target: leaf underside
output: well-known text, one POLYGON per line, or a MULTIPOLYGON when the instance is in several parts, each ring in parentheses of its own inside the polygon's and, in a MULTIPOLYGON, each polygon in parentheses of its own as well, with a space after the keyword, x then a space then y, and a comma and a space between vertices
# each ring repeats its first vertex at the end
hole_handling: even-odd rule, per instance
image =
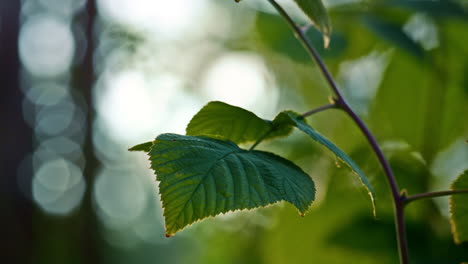
POLYGON ((315 187, 311 178, 301 169, 290 161, 268 152, 243 150, 232 142, 203 137, 185 136, 173 134, 163 134, 157 137, 149 153, 152 167, 156 173, 163 207, 166 226, 166 235, 170 236, 187 226, 202 219, 231 211, 261 207, 281 201, 287 201, 295 206, 301 214, 305 214, 315 197, 315 187))
MULTIPOLYGON (((459 244, 468 241, 468 194, 459 194, 457 195, 452 195, 450 198, 450 216, 453 235, 455 243, 459 244)), ((463 174, 461 175, 453 182, 452 187, 453 190, 462 189, 468 189, 468 170, 465 170, 463 174)))

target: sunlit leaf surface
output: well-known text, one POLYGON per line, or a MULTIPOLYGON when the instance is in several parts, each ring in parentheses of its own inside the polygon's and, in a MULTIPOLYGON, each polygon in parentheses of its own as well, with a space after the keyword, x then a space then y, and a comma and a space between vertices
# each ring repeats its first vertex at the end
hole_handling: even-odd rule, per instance
POLYGON ((173 134, 163 134, 157 137, 149 154, 152 166, 157 176, 163 206, 166 225, 166 235, 171 236, 188 225, 207 217, 236 210, 257 208, 281 201, 288 201, 296 207, 303 216, 315 198, 315 187, 311 178, 292 162, 271 153, 259 151, 248 151, 241 149, 231 142, 202 137, 185 136, 173 134))
POLYGON ((282 127, 276 130, 271 121, 265 120, 260 118, 253 113, 245 109, 217 101, 213 101, 204 106, 191 120, 186 129, 186 134, 192 136, 206 136, 213 137, 224 140, 229 140, 238 144, 248 142, 256 141, 263 137, 268 138, 287 136, 291 131, 292 127, 282 127))

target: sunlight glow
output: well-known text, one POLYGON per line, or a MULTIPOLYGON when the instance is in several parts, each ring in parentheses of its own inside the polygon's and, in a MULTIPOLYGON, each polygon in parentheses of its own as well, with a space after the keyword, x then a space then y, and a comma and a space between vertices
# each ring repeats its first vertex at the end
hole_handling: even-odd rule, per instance
POLYGON ((278 92, 274 85, 273 78, 269 73, 263 60, 257 55, 250 53, 232 52, 222 56, 215 61, 207 71, 202 83, 202 91, 207 101, 218 100, 251 110, 262 115, 271 115, 274 110, 278 100, 278 92))
POLYGON ((421 13, 416 13, 418 14, 413 15, 404 26, 403 29, 415 42, 419 42, 425 50, 430 50, 439 47, 439 36, 437 27, 434 22, 432 18, 426 15, 421 13))
POLYGON ((379 87, 382 80, 391 56, 391 52, 385 52, 381 53, 374 51, 369 54, 355 60, 342 62, 340 66, 339 80, 344 88, 344 94, 351 104, 359 113, 364 115, 367 114, 368 108, 371 102, 377 93, 379 87))
POLYGON ((36 172, 33 179, 32 188, 34 199, 39 206, 45 211, 52 214, 63 215, 67 215, 80 204, 84 194, 85 188, 85 184, 81 169, 72 163, 64 159, 59 158, 44 163, 36 172))
POLYGON ((189 1, 185 0, 135 0, 131 1, 127 0, 99 0, 98 5, 101 15, 106 19, 133 27, 140 28, 156 33, 159 37, 172 38, 176 38, 185 34, 188 28, 193 26, 200 18, 207 2, 206 0, 189 1))
POLYGON ((141 140, 147 140, 152 139, 160 133, 167 132, 184 133, 186 124, 189 122, 191 117, 202 105, 199 101, 182 90, 182 85, 179 79, 172 75, 163 75, 147 78, 141 71, 133 70, 128 70, 119 73, 104 81, 102 86, 98 87, 97 96, 97 103, 98 113, 102 120, 111 132, 109 135, 116 139, 131 143, 141 140))
POLYGON ((48 15, 37 15, 30 18, 22 25, 19 40, 19 52, 21 60, 26 69, 34 75, 49 77, 54 77, 64 73, 68 70, 72 63, 75 47, 74 39, 69 24, 56 17, 48 15))
POLYGON ((124 170, 117 170, 108 168, 104 168, 98 175, 94 188, 94 197, 97 207, 97 212, 102 221, 111 228, 122 228, 138 218, 143 211, 147 203, 147 194, 145 191, 141 178, 136 177, 124 170))

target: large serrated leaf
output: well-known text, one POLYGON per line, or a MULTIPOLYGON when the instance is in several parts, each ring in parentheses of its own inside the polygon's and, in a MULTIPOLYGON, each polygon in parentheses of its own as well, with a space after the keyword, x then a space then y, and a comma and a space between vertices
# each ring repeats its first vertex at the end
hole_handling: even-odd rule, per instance
MULTIPOLYGON (((457 195, 452 195, 450 198, 450 216, 453 235, 454 239, 457 244, 468 241, 468 194, 459 194, 457 195)), ((461 175, 453 182, 452 187, 453 190, 464 190, 468 189, 468 170, 465 170, 463 174, 461 175)))
POLYGON ((294 0, 302 10, 308 17, 316 28, 323 34, 324 42, 324 46, 328 48, 331 32, 331 26, 329 17, 326 9, 323 4, 322 0, 294 0))
POLYGON ((371 200, 374 211, 374 215, 376 214, 375 209, 375 193, 370 183, 367 178, 355 162, 343 151, 339 148, 332 142, 309 126, 302 116, 297 113, 290 111, 283 111, 273 120, 273 124, 292 125, 296 127, 308 135, 313 139, 327 148, 331 151, 341 160, 351 168, 356 174, 361 182, 367 190, 371 200))
POLYGON ((188 225, 204 218, 235 210, 250 209, 264 206, 281 201, 287 201, 296 206, 301 214, 305 214, 315 197, 315 188, 312 179, 296 165, 285 159, 268 152, 254 151, 248 151, 241 149, 232 142, 203 137, 184 136, 173 134, 162 134, 156 138, 149 154, 152 166, 157 176, 161 198, 163 204, 166 227, 166 235, 171 236, 188 225))
POLYGON ((217 101, 213 101, 204 106, 191 120, 186 129, 186 134, 192 136, 207 136, 225 140, 229 140, 238 144, 248 142, 256 141, 262 138, 266 139, 281 136, 287 136, 292 130, 285 127, 276 131, 271 121, 262 119, 251 112, 242 108, 217 101))

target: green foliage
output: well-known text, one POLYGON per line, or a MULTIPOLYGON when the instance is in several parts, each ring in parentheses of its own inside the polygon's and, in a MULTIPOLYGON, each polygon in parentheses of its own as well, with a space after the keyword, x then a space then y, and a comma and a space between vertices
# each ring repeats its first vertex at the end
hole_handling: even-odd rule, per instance
POLYGON ((171 134, 163 134, 157 137, 155 141, 141 144, 131 148, 130 151, 144 151, 149 153, 152 166, 160 183, 159 188, 163 204, 167 235, 171 236, 188 225, 207 217, 236 210, 256 208, 284 200, 294 204, 301 214, 305 213, 315 197, 315 188, 312 179, 292 162, 267 152, 240 149, 236 144, 255 140, 257 144, 266 139, 281 136, 286 136, 296 127, 330 150, 353 170, 367 189, 373 202, 375 214, 374 192, 366 177, 351 158, 330 141, 310 127, 301 115, 288 110, 277 115, 273 121, 264 120, 247 110, 221 102, 215 101, 207 104, 193 117, 187 127, 187 136, 171 134))
POLYGON ((331 32, 332 31, 331 26, 330 20, 326 9, 321 0, 294 0, 308 17, 316 28, 323 34, 324 44, 325 48, 329 45, 331 32))
POLYGON ((215 101, 207 104, 193 117, 187 127, 187 136, 164 134, 157 137, 155 141, 143 143, 130 148, 130 151, 144 151, 149 153, 152 166, 160 183, 159 187, 163 204, 167 236, 172 235, 192 223, 207 217, 240 209, 251 209, 284 200, 294 204, 303 215, 314 199, 315 189, 313 182, 308 175, 290 161, 266 152, 240 149, 235 143, 241 143, 253 141, 257 144, 266 139, 286 136, 296 127, 330 150, 353 170, 367 189, 373 203, 375 214, 374 192, 368 180, 352 159, 330 141, 310 127, 300 114, 290 111, 284 111, 277 115, 273 121, 261 119, 253 113, 244 109, 221 102, 215 101))
POLYGON ((275 129, 271 121, 265 120, 260 118, 250 111, 218 101, 214 101, 209 103, 200 110, 191 120, 186 129, 186 134, 192 136, 208 136, 225 140, 229 140, 238 144, 248 142, 256 141, 268 133, 268 138, 283 136, 287 135, 291 132, 291 128, 281 129, 275 129))
MULTIPOLYGON (((457 195, 452 195, 450 199, 450 207, 452 230, 455 242, 457 243, 468 242, 468 194, 459 194, 457 195)), ((461 175, 453 182, 452 187, 453 190, 468 189, 468 170, 464 170, 466 171, 461 175)))
MULTIPOLYGON (((391 156, 386 154, 399 184, 411 193, 422 193, 434 179, 435 160, 440 161, 439 153, 466 132, 466 122, 460 122, 458 113, 467 109, 466 77, 467 61, 466 34, 466 10, 454 1, 424 1, 394 0, 333 6, 334 29, 344 35, 341 50, 331 47, 319 51, 332 73, 339 73, 347 62, 377 52, 387 52, 390 44, 399 48, 388 54, 388 66, 383 73, 366 121, 380 139, 391 147, 401 143, 411 147, 411 152, 391 156), (422 13, 434 22, 438 44, 430 52, 423 49, 420 40, 414 40, 402 29, 412 14, 422 13), (354 19, 365 23, 348 23, 354 19), (340 8, 353 11, 345 14, 340 8), (416 166, 414 160, 421 161, 416 166)), ((322 167, 320 171, 328 174, 327 184, 326 206, 314 210, 306 220, 288 216, 288 210, 275 210, 281 224, 269 231, 254 226, 260 234, 250 241, 260 248, 247 250, 266 253, 260 259, 269 263, 298 263, 305 258, 313 255, 316 262, 341 263, 352 258, 355 263, 374 263, 377 258, 386 263, 396 263, 393 219, 385 213, 393 210, 388 188, 383 180, 374 184, 379 198, 379 222, 362 216, 362 204, 350 199, 348 181, 343 181, 342 170, 329 170, 322 167), (315 245, 306 254, 301 246, 305 243, 315 245), (360 235, 372 226, 371 237, 360 235), (368 243, 380 237, 385 237, 374 243, 368 243)), ((177 137, 205 142, 196 146, 188 144, 186 148, 166 139, 161 144, 169 149, 159 151, 158 155, 165 158, 173 151, 184 161, 172 160, 157 166, 167 174, 166 190, 180 193, 190 188, 172 185, 173 176, 170 171, 180 167, 181 171, 173 174, 189 173, 202 167, 203 162, 212 162, 214 167, 226 162, 219 155, 230 152, 205 145, 221 145, 223 149, 232 147, 232 154, 226 154, 232 160, 239 155, 249 156, 259 151, 244 151, 226 140, 238 143, 260 142, 275 137, 286 136, 296 127, 330 150, 353 170, 367 189, 373 203, 375 195, 372 187, 362 171, 351 158, 315 130, 297 113, 287 111, 281 113, 272 121, 265 120, 246 110, 220 102, 211 102, 194 117, 187 128, 187 135, 197 137, 177 137), (190 164, 189 157, 204 160, 190 164)), ((320 78, 312 78, 308 68, 295 62, 305 62, 307 53, 299 49, 299 45, 278 17, 258 11, 255 30, 241 38, 226 44, 227 48, 252 50, 263 55, 282 87, 294 87, 307 104, 319 104, 324 94, 320 78), (294 60, 283 60, 285 54, 294 60)), ((452 245, 450 236, 432 236, 433 227, 425 224, 428 217, 442 224, 443 218, 439 211, 422 203, 414 203, 407 215, 412 262, 429 263, 451 262, 458 263, 466 259, 466 247, 452 245), (442 252, 435 250, 428 254, 426 249, 435 245, 453 249, 442 252)), ((351 130, 352 123, 328 118, 326 114, 315 119, 314 127, 328 127, 347 132, 340 134, 339 145, 364 150, 352 156, 368 175, 382 173, 374 156, 356 133, 351 130)), ((459 242, 466 241, 466 235, 462 240, 459 226, 464 224, 460 215, 458 221, 451 219, 459 242)), ((312 29, 306 33, 314 46, 320 45, 320 33, 312 29)), ((296 150, 306 148, 302 142, 292 142, 295 158, 304 158, 304 153, 296 150)), ((171 235, 182 228, 176 223, 189 224, 181 217, 173 220, 171 235)), ((158 145, 148 144, 131 150, 155 151, 158 145)), ((467 195, 457 195, 452 198, 452 208, 466 204, 453 202, 467 195)), ((299 6, 304 10, 304 2, 314 5, 313 1, 298 1, 299 6)), ((255 160, 271 163, 256 153, 255 160)), ((174 210, 164 205, 166 216, 174 210)), ((216 232, 216 238, 223 242, 221 232, 216 232)), ((162 187, 161 173, 155 170, 162 187)), ((196 178, 201 182, 217 176, 213 174, 204 180, 196 178)), ((210 254, 221 250, 210 247, 210 254)), ((233 252, 230 248, 220 255, 233 252)), ((253 176, 246 172, 245 179, 253 176)), ((221 190, 220 199, 226 198, 221 190)), ((451 209, 453 215, 460 211, 451 209)), ((321 159, 313 156, 310 161, 321 159)), ((367 82, 359 82, 364 88, 367 82)), ((206 200, 206 204, 215 202, 206 200)), ((157 139, 169 136, 162 135, 157 139)))
POLYGON ((251 141, 270 139, 276 137, 286 136, 291 132, 292 127, 296 127, 327 148, 335 154, 340 159, 344 162, 358 175, 361 182, 367 189, 371 199, 375 213, 375 193, 367 178, 354 161, 345 153, 329 140, 310 127, 304 119, 298 114, 291 111, 284 111, 277 115, 273 121, 264 120, 260 118, 253 113, 244 109, 221 102, 216 101, 209 103, 200 110, 192 119, 186 129, 187 135, 194 136, 207 136, 240 143, 251 141))
POLYGON ((466 20, 468 19, 468 11, 459 3, 455 1, 451 0, 436 1, 430 0, 420 0, 416 1, 412 0, 395 0, 391 1, 386 1, 385 4, 391 6, 400 6, 415 10, 415 11, 422 12, 429 14, 435 17, 454 17, 466 20))
POLYGON ((422 59, 424 56, 424 51, 423 47, 408 36, 403 30, 403 26, 392 22, 386 21, 383 18, 375 16, 366 16, 363 20, 365 25, 373 32, 380 37, 384 39, 398 47, 408 52, 414 56, 418 59, 422 59))
POLYGON ((257 208, 281 201, 287 201, 296 206, 301 214, 305 214, 315 197, 315 187, 312 179, 297 166, 289 161, 271 153, 259 151, 249 151, 238 148, 234 143, 205 137, 197 137, 172 134, 163 134, 157 137, 149 153, 152 167, 156 173, 163 205, 166 224, 166 235, 170 236, 192 223, 210 216, 237 210, 257 208))
POLYGON ((274 123, 290 124, 293 125, 308 135, 313 139, 327 148, 331 151, 354 171, 359 178, 362 184, 367 188, 374 210, 374 216, 375 214, 375 193, 370 183, 367 178, 362 171, 352 159, 348 155, 329 140, 316 131, 310 126, 306 122, 301 115, 298 114, 291 111, 284 111, 277 116, 273 122, 274 123))

